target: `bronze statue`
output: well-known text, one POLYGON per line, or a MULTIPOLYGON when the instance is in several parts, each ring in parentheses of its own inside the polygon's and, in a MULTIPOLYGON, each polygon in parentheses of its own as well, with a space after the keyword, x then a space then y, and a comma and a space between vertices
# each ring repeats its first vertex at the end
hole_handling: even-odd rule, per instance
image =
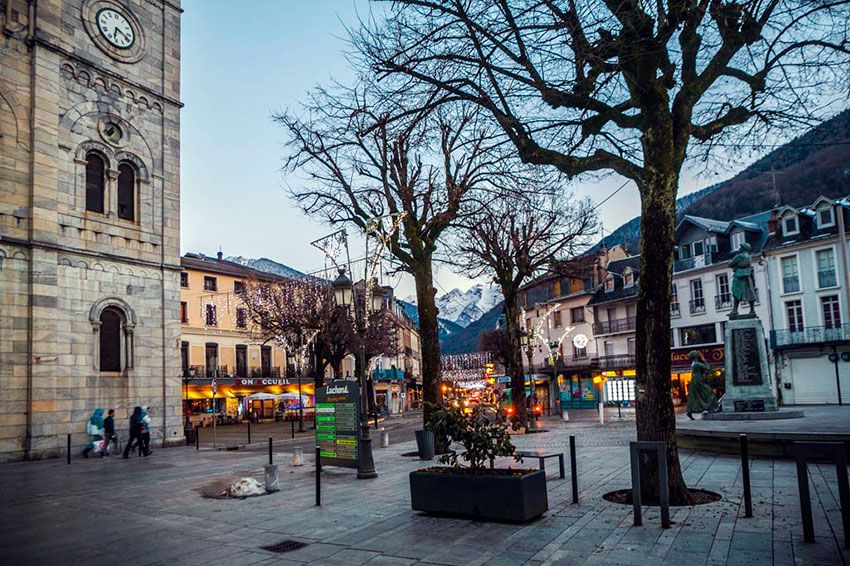
POLYGON ((729 263, 729 267, 733 270, 733 279, 731 287, 731 291, 733 298, 733 308, 729 316, 732 318, 738 316, 738 309, 740 302, 745 301, 749 303, 750 309, 748 316, 755 316, 754 310, 754 306, 756 298, 756 291, 750 254, 751 248, 750 244, 744 242, 740 246, 738 251, 729 263))
POLYGON ((711 369, 700 352, 695 350, 688 353, 692 363, 691 369, 692 373, 692 378, 688 388, 687 409, 687 416, 694 421, 693 412, 700 413, 705 411, 712 412, 716 411, 716 399, 713 390, 706 380, 707 372, 711 369))

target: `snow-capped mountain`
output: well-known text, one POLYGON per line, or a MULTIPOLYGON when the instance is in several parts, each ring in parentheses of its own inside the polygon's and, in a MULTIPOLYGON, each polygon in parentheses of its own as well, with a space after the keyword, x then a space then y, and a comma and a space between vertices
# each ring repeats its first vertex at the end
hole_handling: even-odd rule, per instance
POLYGON ((229 256, 224 259, 253 269, 286 277, 304 277, 305 274, 290 267, 267 258, 248 258, 240 256, 229 256))
MULTIPOLYGON (((489 311, 502 300, 501 291, 496 287, 487 286, 478 284, 465 291, 456 288, 435 298, 440 317, 454 322, 461 327, 465 327, 477 320, 485 313, 489 311)), ((404 299, 408 302, 416 304, 415 296, 404 299)))

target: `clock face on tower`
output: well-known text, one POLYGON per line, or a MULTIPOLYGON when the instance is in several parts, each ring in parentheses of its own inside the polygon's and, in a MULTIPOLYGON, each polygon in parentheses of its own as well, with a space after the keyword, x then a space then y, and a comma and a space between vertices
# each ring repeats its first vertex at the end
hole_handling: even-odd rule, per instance
POLYGON ((119 12, 110 8, 105 8, 97 12, 96 21, 98 29, 105 39, 112 45, 121 49, 128 49, 133 46, 135 39, 135 33, 133 28, 127 18, 119 12))

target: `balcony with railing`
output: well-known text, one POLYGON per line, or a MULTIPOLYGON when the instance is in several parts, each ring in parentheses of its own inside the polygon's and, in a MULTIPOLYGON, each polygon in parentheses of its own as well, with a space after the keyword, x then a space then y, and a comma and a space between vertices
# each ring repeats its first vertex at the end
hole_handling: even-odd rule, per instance
POLYGON ((673 268, 673 272, 676 273, 680 272, 712 265, 713 261, 713 252, 708 252, 708 253, 674 261, 673 268))
POLYGON ((635 355, 631 354, 620 355, 602 356, 596 359, 596 364, 600 369, 604 370, 620 368, 631 368, 635 366, 635 355))
POLYGON ((850 324, 828 326, 812 326, 795 329, 772 330, 770 334, 770 344, 772 349, 784 349, 811 346, 850 344, 850 324))
POLYGON ((595 335, 607 334, 611 334, 631 331, 635 330, 636 324, 636 317, 625 317, 627 318, 611 319, 613 320, 598 322, 593 324, 593 331, 595 335))
POLYGON ((704 298, 697 300, 689 300, 689 310, 690 314, 702 314, 706 312, 706 307, 704 298))
POLYGON ((204 374, 207 378, 228 376, 228 366, 205 366, 204 374))
POLYGON ((837 281, 836 274, 835 270, 828 270, 824 271, 818 271, 818 287, 821 288, 833 287, 837 285, 837 281))
MULTIPOLYGON (((717 311, 728 310, 732 309, 734 303, 734 299, 730 292, 725 294, 715 296, 715 308, 717 311)), ((759 304, 760 300, 758 288, 754 289, 755 293, 755 304, 759 304)))
POLYGON ((265 367, 253 366, 249 368, 250 377, 254 378, 263 377, 281 377, 280 367, 265 367))

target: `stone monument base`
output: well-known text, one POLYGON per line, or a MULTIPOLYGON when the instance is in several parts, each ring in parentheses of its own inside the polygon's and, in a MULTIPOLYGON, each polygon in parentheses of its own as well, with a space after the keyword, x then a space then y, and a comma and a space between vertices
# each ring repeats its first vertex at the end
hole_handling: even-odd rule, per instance
POLYGON ((711 416, 716 420, 756 420, 751 417, 732 417, 727 415, 746 415, 776 413, 778 408, 774 391, 770 381, 767 348, 761 322, 757 317, 744 315, 730 319, 727 323, 724 336, 726 348, 726 391, 721 403, 723 417, 711 416))
POLYGON ((778 410, 762 412, 728 412, 707 413, 703 416, 703 420, 724 421, 754 421, 801 418, 805 416, 803 410, 778 409, 778 410))

